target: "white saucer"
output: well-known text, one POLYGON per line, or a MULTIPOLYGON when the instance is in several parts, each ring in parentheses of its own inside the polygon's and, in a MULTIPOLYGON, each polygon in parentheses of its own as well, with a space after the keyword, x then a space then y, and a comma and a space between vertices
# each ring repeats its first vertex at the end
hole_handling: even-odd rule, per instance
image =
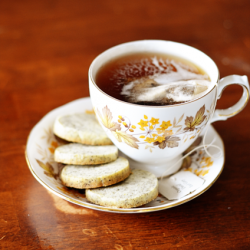
POLYGON ((189 201, 200 195, 210 188, 215 182, 222 172, 224 166, 225 156, 223 142, 219 135, 211 125, 208 130, 207 138, 216 138, 215 145, 219 146, 223 151, 223 155, 219 158, 213 160, 209 157, 200 151, 195 154, 191 157, 192 163, 187 170, 193 172, 205 180, 204 184, 193 192, 180 199, 171 201, 160 195, 153 201, 141 207, 128 209, 103 207, 98 205, 93 204, 87 201, 84 194, 84 190, 80 191, 64 187, 61 183, 58 177, 58 164, 54 162, 53 152, 54 150, 60 142, 53 134, 52 128, 55 118, 59 115, 71 113, 86 112, 92 112, 92 106, 90 98, 82 98, 55 109, 50 112, 39 121, 30 133, 26 147, 26 160, 31 172, 38 182, 56 195, 68 201, 81 206, 92 209, 103 211, 122 213, 140 213, 156 211, 174 207, 189 201))

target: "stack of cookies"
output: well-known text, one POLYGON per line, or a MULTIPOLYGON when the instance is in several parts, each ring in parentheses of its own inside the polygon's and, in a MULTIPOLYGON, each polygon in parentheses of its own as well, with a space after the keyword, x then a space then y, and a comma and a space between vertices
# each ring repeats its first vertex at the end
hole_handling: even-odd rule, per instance
POLYGON ((129 162, 126 158, 118 156, 118 149, 112 143, 98 122, 94 114, 80 113, 78 114, 58 116, 54 124, 54 133, 59 137, 71 143, 56 148, 54 156, 56 162, 66 164, 60 173, 60 177, 63 184, 68 187, 80 189, 86 189, 86 198, 93 203, 105 206, 126 208, 137 207, 147 203, 156 198, 158 194, 158 179, 152 174, 143 170, 136 170, 130 171, 129 162))

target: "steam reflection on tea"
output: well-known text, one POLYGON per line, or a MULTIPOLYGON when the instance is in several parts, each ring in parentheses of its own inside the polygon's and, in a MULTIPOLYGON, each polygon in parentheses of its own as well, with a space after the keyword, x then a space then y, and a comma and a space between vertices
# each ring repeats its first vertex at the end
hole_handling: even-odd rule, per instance
POLYGON ((100 68, 95 79, 98 86, 102 91, 115 98, 123 101, 136 104, 157 106, 178 104, 192 100, 204 95, 211 89, 212 85, 208 75, 198 67, 190 62, 179 58, 168 55, 153 53, 137 53, 127 55, 111 60, 100 68))

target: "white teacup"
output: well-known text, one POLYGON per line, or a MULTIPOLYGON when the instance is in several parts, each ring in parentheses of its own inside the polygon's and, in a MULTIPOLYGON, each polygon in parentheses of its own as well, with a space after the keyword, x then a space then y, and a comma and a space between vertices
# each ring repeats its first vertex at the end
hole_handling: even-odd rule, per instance
POLYGON ((224 120, 237 114, 244 108, 248 101, 249 97, 249 84, 246 76, 231 75, 220 80, 218 68, 213 60, 201 51, 189 46, 175 42, 158 40, 142 40, 119 45, 109 49, 98 56, 92 63, 89 70, 89 85, 91 100, 100 123, 113 143, 126 155, 137 163, 140 168, 148 169, 158 177, 176 172, 181 167, 181 162, 172 167, 182 156, 182 154, 206 128, 210 123, 220 120, 224 120), (97 85, 95 81, 97 72, 102 66, 113 58, 137 52, 152 52, 172 55, 189 61, 198 66, 208 74, 214 86, 208 93, 197 99, 180 104, 165 106, 152 106, 132 104, 114 98, 103 92, 97 85), (228 109, 220 110, 215 110, 217 99, 219 99, 225 87, 232 84, 238 84, 242 86, 243 92, 241 99, 234 105, 228 109), (154 138, 158 138, 157 143, 154 138))

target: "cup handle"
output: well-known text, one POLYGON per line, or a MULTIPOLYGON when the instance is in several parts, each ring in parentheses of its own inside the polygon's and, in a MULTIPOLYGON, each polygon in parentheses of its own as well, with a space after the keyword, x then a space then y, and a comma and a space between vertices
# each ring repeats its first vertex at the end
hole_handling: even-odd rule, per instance
POLYGON ((217 99, 220 99, 222 93, 226 87, 233 84, 237 84, 243 87, 243 93, 240 100, 237 103, 230 107, 226 109, 216 109, 211 119, 211 123, 220 120, 226 120, 231 117, 239 113, 246 105, 249 99, 249 84, 247 76, 231 75, 221 79, 218 84, 217 95, 217 99))

